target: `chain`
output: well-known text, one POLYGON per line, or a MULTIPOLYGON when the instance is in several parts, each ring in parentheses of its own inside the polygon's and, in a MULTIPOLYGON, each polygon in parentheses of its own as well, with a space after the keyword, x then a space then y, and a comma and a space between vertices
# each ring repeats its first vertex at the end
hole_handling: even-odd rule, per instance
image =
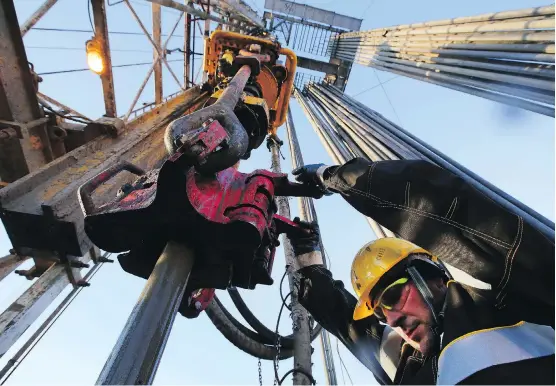
POLYGON ((261 386, 263 385, 262 376, 261 360, 259 357, 258 362, 258 371, 259 381, 259 385, 261 386))
MULTIPOLYGON (((275 369, 276 369, 275 373, 277 374, 279 369, 279 364, 280 346, 280 336, 278 335, 276 342, 276 354, 274 364, 275 362, 275 369)), ((275 376, 274 382, 274 386, 276 386, 278 382, 278 378, 277 380, 275 376)))

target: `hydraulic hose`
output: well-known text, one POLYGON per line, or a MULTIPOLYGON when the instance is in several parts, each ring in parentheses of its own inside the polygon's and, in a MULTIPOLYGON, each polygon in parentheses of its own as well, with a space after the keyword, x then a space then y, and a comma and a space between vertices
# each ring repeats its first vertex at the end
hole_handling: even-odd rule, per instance
MULTIPOLYGON (((276 357, 276 348, 273 346, 269 346, 258 342, 248 336, 236 326, 241 323, 236 320, 230 313, 222 311, 224 308, 216 296, 207 309, 205 310, 207 315, 216 327, 230 342, 243 351, 258 358, 268 360, 274 360, 276 357)), ((287 359, 293 357, 293 350, 284 348, 279 351, 278 359, 287 359)))
MULTIPOLYGON (((234 304, 242 316, 253 329, 259 334, 261 343, 270 341, 271 343, 275 342, 278 336, 275 332, 269 329, 261 322, 254 315, 247 306, 236 288, 228 288, 228 292, 234 304)), ((289 349, 293 349, 294 339, 292 334, 285 336, 280 336, 280 342, 282 347, 289 349)), ((323 328, 317 324, 311 331, 310 338, 312 342, 320 333, 323 328)))
POLYGON ((218 304, 222 312, 238 330, 244 334, 249 338, 259 343, 267 345, 273 345, 275 341, 269 340, 271 339, 266 339, 258 334, 258 333, 252 330, 245 326, 239 321, 233 317, 233 316, 225 307, 219 300, 216 296, 215 300, 218 304))

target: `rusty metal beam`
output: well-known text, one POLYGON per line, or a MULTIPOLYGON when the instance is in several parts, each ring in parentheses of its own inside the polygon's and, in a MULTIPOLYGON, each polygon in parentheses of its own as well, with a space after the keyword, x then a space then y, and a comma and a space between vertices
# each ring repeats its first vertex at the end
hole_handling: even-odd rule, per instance
MULTIPOLYGON (((0 315, 0 359, 52 302, 66 287, 69 284, 73 284, 70 280, 71 276, 81 279, 80 269, 76 268, 72 269, 72 276, 68 274, 66 266, 53 264, 43 275, 0 315)), ((91 254, 87 253, 79 260, 86 264, 91 258, 91 254)))
MULTIPOLYGON (((181 84, 172 69, 169 65, 165 55, 165 50, 162 50, 160 46, 155 43, 133 7, 130 4, 129 0, 124 0, 124 4, 128 7, 133 17, 139 25, 141 29, 147 38, 153 46, 154 50, 158 53, 158 58, 164 63, 171 75, 174 79, 180 88, 185 89, 181 84)), ((176 22, 176 27, 174 27, 174 31, 177 26, 183 15, 181 12, 176 22)), ((154 64, 156 64, 156 55, 154 64)), ((170 37, 166 40, 168 41, 170 37)))
MULTIPOLYGON (((186 16, 184 28, 184 53, 185 57, 184 66, 184 86, 187 90, 191 81, 189 78, 191 57, 193 56, 190 49, 191 33, 192 23, 192 19, 191 14, 187 13, 186 16)), ((187 4, 191 5, 193 3, 189 0, 184 0, 187 4)))
POLYGON ((17 254, 11 254, 4 257, 0 258, 0 281, 14 271, 21 264, 28 259, 28 257, 16 255, 17 254))
MULTIPOLYGON (((84 232, 83 215, 77 197, 77 188, 102 171, 122 160, 126 160, 144 169, 151 169, 159 164, 166 156, 166 149, 164 145, 164 134, 166 126, 170 121, 193 109, 206 100, 198 88, 191 88, 129 122, 126 134, 115 138, 105 135, 99 137, 57 159, 41 169, 0 190, 0 214, 7 233, 17 254, 33 256, 40 250, 56 251, 61 256, 69 255, 82 256, 93 245, 84 232)), ((93 197, 95 201, 105 202, 114 197, 117 191, 123 184, 132 180, 129 175, 123 174, 102 186, 93 197)))
POLYGON ((101 79, 104 97, 106 116, 111 117, 117 117, 117 111, 116 106, 114 85, 110 49, 108 30, 106 15, 105 2, 104 0, 91 0, 92 5, 95 29, 95 38, 100 42, 105 68, 104 72, 100 75, 101 79))
MULTIPOLYGON (((6 364, 0 371, 0 380, 2 379, 6 380, 4 377, 13 367, 17 363, 24 359, 25 357, 57 319, 65 309, 79 293, 84 288, 80 287, 72 290, 48 317, 37 329, 33 334, 6 364)), ((96 273, 102 267, 104 263, 98 261, 87 273, 83 280, 88 283, 96 273)))
POLYGON ((163 94, 162 75, 162 63, 159 59, 158 50, 161 46, 161 5, 156 3, 152 3, 153 40, 156 45, 153 52, 153 59, 156 63, 154 69, 155 93, 155 103, 159 105, 162 101, 163 94))
POLYGON ((20 32, 23 37, 43 16, 49 11, 52 6, 56 4, 58 0, 46 0, 26 21, 21 27, 20 32))
MULTIPOLYGON (((36 95, 36 82, 30 70, 28 61, 24 47, 14 6, 11 0, 0 1, 0 120, 24 124, 34 121, 43 117, 43 113, 39 107, 36 95)), ((22 128, 18 133, 18 137, 0 142, 0 179, 9 182, 15 181, 28 173, 38 169, 53 158, 46 129, 46 125, 42 123, 31 128, 22 128)))
POLYGON ((72 113, 74 115, 82 118, 86 120, 92 121, 93 120, 84 115, 54 99, 40 92, 37 92, 37 96, 41 99, 42 99, 41 103, 45 104, 45 101, 54 105, 62 109, 72 113))

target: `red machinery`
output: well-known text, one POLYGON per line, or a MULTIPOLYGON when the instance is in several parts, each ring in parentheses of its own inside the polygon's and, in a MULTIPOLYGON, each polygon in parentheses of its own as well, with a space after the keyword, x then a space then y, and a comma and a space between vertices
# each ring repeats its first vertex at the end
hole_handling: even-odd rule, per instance
MULTIPOLYGON (((253 289, 258 284, 272 284, 271 273, 279 233, 305 232, 293 222, 276 214, 275 196, 306 196, 312 194, 303 185, 289 182, 286 174, 278 174, 263 170, 257 170, 249 174, 239 172, 233 167, 215 173, 201 174, 194 165, 204 165, 207 158, 229 141, 229 135, 217 120, 209 120, 199 129, 191 132, 189 137, 161 168, 146 173, 127 163, 122 163, 102 173, 80 188, 80 198, 85 214, 85 229, 90 239, 101 249, 112 252, 127 252, 119 256, 120 263, 127 272, 148 279, 166 243, 171 240, 183 243, 194 249, 196 260, 185 293, 190 294, 202 288, 225 288, 232 286, 253 289), (123 169, 141 176, 134 183, 123 187, 114 200, 99 207, 93 203, 92 192, 123 169)), ((190 299, 189 303, 183 302, 179 312, 190 317, 197 316, 200 311, 190 299)), ((191 295, 202 297, 203 293, 191 295)))

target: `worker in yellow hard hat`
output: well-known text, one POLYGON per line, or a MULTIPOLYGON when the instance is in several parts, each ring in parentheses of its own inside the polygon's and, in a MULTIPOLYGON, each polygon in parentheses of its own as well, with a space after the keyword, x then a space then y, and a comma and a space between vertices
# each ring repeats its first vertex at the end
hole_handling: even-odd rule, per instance
POLYGON ((554 242, 545 234, 519 216, 505 209, 450 172, 424 161, 387 161, 374 163, 358 158, 339 166, 309 165, 293 171, 298 181, 323 192, 338 192, 356 209, 400 237, 381 238, 364 245, 356 255, 351 268, 351 279, 355 296, 344 288, 343 282, 334 280, 324 264, 321 251, 320 233, 317 225, 296 221, 310 231, 304 236, 293 237, 292 241, 300 277, 299 301, 323 327, 338 338, 374 375, 380 384, 554 384, 554 242))

